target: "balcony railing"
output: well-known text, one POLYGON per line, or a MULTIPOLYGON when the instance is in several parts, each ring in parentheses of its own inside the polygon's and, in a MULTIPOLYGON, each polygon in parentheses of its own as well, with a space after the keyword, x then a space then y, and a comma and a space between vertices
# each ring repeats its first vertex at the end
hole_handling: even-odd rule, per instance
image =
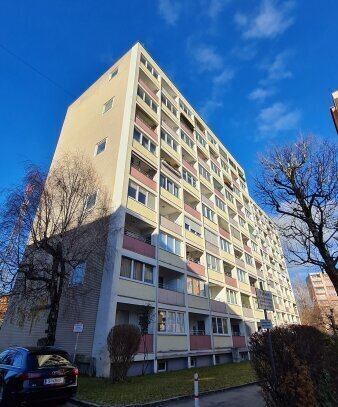
POLYGON ((153 351, 153 335, 151 334, 145 334, 143 339, 142 337, 137 352, 138 353, 152 353, 153 351))
POLYGON ((185 304, 184 291, 180 289, 176 289, 174 290, 166 285, 162 285, 162 288, 160 284, 159 283, 158 296, 158 302, 166 304, 173 305, 184 306, 185 304))
POLYGON ((135 121, 135 122, 144 132, 150 136, 156 141, 158 140, 158 136, 155 130, 150 127, 140 116, 136 116, 135 121))
POLYGON ((159 102, 159 99, 155 92, 151 90, 147 84, 146 85, 145 81, 140 78, 139 79, 139 83, 148 94, 152 97, 158 102, 159 102))
POLYGON ((132 176, 139 181, 155 191, 157 190, 157 186, 156 182, 152 179, 150 175, 148 174, 140 168, 137 168, 133 166, 131 166, 130 169, 130 175, 132 176))
POLYGON ((198 350, 211 349, 211 336, 209 335, 205 335, 205 331, 203 330, 204 331, 199 330, 201 331, 191 331, 190 334, 190 349, 193 350, 198 350))
POLYGON ((219 227, 219 233, 224 237, 228 239, 230 239, 230 233, 223 229, 224 228, 219 227))
POLYGON ((245 339, 245 337, 239 332, 232 332, 233 346, 235 348, 242 348, 246 346, 245 339))
POLYGON ((166 160, 162 159, 161 160, 161 165, 163 166, 174 174, 175 178, 179 178, 178 179, 180 183, 181 174, 178 170, 171 166, 166 160))
POLYGON ((200 275, 205 276, 205 267, 201 264, 197 263, 194 261, 190 259, 188 260, 187 261, 187 270, 193 273, 200 275))
POLYGON ((187 126, 181 122, 181 127, 193 140, 194 138, 193 133, 191 129, 187 126))
POLYGON ((184 207, 185 211, 199 220, 201 220, 201 216, 200 212, 199 212, 188 204, 186 203, 184 203, 184 207))
POLYGON ((227 312, 227 308, 225 302, 213 299, 210 299, 210 302, 211 310, 215 312, 225 313, 227 312))
POLYGON ((133 238, 134 239, 135 239, 148 244, 151 244, 151 237, 147 236, 143 236, 134 232, 131 231, 127 229, 125 229, 124 232, 125 235, 133 238))
POLYGON ((235 257, 235 263, 239 266, 244 268, 245 267, 245 263, 242 259, 235 257))
POLYGON ((182 160, 183 166, 187 168, 189 171, 195 175, 197 175, 197 170, 189 163, 183 159, 182 160))
POLYGON ((162 215, 160 219, 161 221, 161 226, 162 226, 173 232, 181 235, 182 233, 182 226, 168 219, 163 216, 162 215))
POLYGON ((178 139, 178 136, 175 130, 168 125, 167 123, 162 120, 162 126, 165 131, 166 131, 175 138, 178 139))
POLYGON ((225 282, 226 284, 236 288, 238 287, 237 282, 237 280, 229 276, 225 275, 225 282))
POLYGON ((150 257, 155 258, 155 247, 151 243, 151 239, 147 236, 142 236, 125 228, 124 232, 123 243, 123 248, 142 255, 150 257))

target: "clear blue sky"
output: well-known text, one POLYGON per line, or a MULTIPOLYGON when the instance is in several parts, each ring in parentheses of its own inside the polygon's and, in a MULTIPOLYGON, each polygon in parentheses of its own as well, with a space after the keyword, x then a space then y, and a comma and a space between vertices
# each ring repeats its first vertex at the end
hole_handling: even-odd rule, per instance
POLYGON ((1 0, 0 7, 0 137, 2 156, 0 163, 0 189, 14 185, 21 179, 26 161, 48 166, 51 159, 68 105, 101 75, 119 57, 138 40, 143 44, 245 169, 250 187, 256 170, 256 156, 270 144, 292 140, 301 132, 327 137, 336 137, 329 113, 332 92, 338 88, 338 5, 337 0, 316 1, 234 0, 133 0, 126 1, 95 0, 1 0), (37 70, 54 81, 57 86, 35 71, 37 70))

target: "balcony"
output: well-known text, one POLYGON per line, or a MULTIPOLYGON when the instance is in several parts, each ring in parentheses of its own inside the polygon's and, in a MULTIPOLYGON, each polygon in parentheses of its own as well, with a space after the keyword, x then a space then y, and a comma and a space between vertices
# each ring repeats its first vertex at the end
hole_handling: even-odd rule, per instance
POLYGON ((219 226, 219 231, 220 235, 229 240, 230 240, 230 233, 220 227, 219 226))
POLYGON ((161 226, 177 234, 182 235, 182 226, 174 222, 166 217, 162 216, 161 215, 160 220, 161 226))
POLYGON ((140 75, 139 82, 139 83, 144 90, 157 102, 159 102, 159 99, 155 92, 154 92, 146 82, 145 78, 141 78, 141 76, 140 75))
POLYGON ((199 220, 201 220, 201 216, 200 212, 199 212, 195 209, 186 203, 184 203, 184 207, 185 211, 194 217, 199 220))
POLYGON ((211 207, 212 208, 214 208, 214 203, 208 198, 204 195, 202 193, 202 196, 201 194, 202 202, 211 207))
POLYGON ((139 126, 141 130, 142 130, 148 135, 153 138, 157 143, 158 139, 158 136, 155 130, 143 119, 138 115, 135 118, 135 122, 137 126, 139 126))
POLYGON ((192 331, 194 332, 190 332, 190 350, 202 350, 211 349, 211 337, 210 335, 206 335, 205 336, 204 331, 192 331))
POLYGON ((245 268, 245 263, 242 259, 235 257, 235 261, 236 265, 238 265, 240 267, 245 268))
POLYGON ((220 301, 212 299, 210 299, 210 306, 212 311, 222 313, 227 313, 227 308, 225 302, 220 301))
POLYGON ((153 335, 151 334, 145 334, 144 337, 144 341, 142 337, 137 352, 138 353, 152 353, 153 351, 153 335))
POLYGON ((236 288, 238 287, 237 282, 237 280, 229 276, 225 275, 225 282, 226 284, 236 288))
MULTIPOLYGON (((164 130, 176 139, 178 139, 178 136, 174 127, 175 125, 173 122, 169 121, 169 117, 166 121, 162 120, 161 124, 164 130), (172 127, 168 124, 171 123, 172 125, 172 127)), ((176 126, 177 128, 179 127, 177 126, 176 126)))
POLYGON ((217 196, 223 200, 225 199, 224 196, 221 191, 220 191, 216 188, 214 188, 214 191, 217 196))
POLYGON ((125 229, 123 239, 123 248, 139 254, 153 258, 155 258, 155 246, 151 245, 151 240, 149 237, 145 237, 138 234, 127 229, 125 229))
POLYGON ((251 254, 252 252, 251 248, 247 245, 245 244, 243 244, 243 247, 246 252, 251 254))
MULTIPOLYGON (((177 164, 176 163, 174 160, 171 160, 171 162, 169 162, 167 156, 166 159, 162 158, 161 159, 161 170, 165 171, 167 174, 169 171, 169 175, 177 182, 180 183, 181 181, 181 175, 180 171, 176 168, 173 166, 177 164)), ((164 154, 166 153, 162 152, 162 156, 166 155, 164 154)))
POLYGON ((246 347, 245 336, 242 336, 240 333, 234 332, 232 334, 233 343, 233 347, 236 348, 241 348, 246 347))
POLYGON ((155 191, 157 190, 157 186, 156 182, 149 177, 149 175, 140 168, 137 168, 133 166, 131 166, 130 169, 130 175, 142 183, 150 188, 155 191))
POLYGON ((176 291, 168 288, 170 286, 162 285, 163 286, 158 288, 158 302, 165 304, 181 306, 185 306, 185 301, 184 292, 182 291, 176 291))
POLYGON ((191 260, 187 260, 187 270, 198 275, 205 276, 205 268, 202 264, 198 263, 195 262, 191 260))
POLYGON ((184 167, 189 170, 192 174, 197 175, 197 170, 189 163, 183 159, 182 162, 184 167))
POLYGON ((190 138, 194 140, 194 138, 193 131, 186 125, 182 122, 181 123, 181 127, 185 133, 189 136, 190 136, 190 138))

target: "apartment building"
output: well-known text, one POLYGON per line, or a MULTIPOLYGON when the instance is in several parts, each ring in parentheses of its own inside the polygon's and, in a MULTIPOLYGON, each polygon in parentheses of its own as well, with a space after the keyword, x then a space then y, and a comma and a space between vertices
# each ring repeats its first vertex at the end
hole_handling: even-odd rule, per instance
MULTIPOLYGON (((84 151, 99 173, 111 199, 112 205, 111 225, 103 267, 94 262, 84 265, 76 275, 74 289, 80 284, 90 287, 88 296, 75 315, 70 317, 70 309, 60 315, 56 343, 73 352, 75 339, 71 326, 78 321, 84 322, 84 332, 79 336, 78 353, 83 364, 95 359, 97 375, 109 375, 109 361, 106 346, 107 335, 112 326, 123 323, 137 323, 145 307, 151 307, 153 315, 146 338, 149 355, 149 371, 154 372, 221 363, 248 358, 248 336, 259 328, 265 313, 257 307, 256 288, 271 290, 276 310, 268 314, 274 325, 299 323, 295 301, 279 238, 273 223, 249 195, 244 170, 143 47, 138 43, 69 107, 53 160, 67 151, 84 151)), ((34 342, 43 332, 43 322, 38 322, 33 329, 21 328, 20 341, 34 342)), ((139 374, 143 356, 140 348, 130 374, 139 374)), ((7 342, 18 336, 16 327, 7 322, 7 342)), ((90 199, 95 205, 97 190, 90 199)), ((0 335, 0 345, 5 342, 0 335)))
POLYGON ((307 284, 312 300, 316 302, 322 311, 324 315, 329 314, 331 309, 332 309, 337 319, 338 317, 338 297, 334 287, 328 275, 324 271, 319 273, 309 273, 306 280, 307 284))

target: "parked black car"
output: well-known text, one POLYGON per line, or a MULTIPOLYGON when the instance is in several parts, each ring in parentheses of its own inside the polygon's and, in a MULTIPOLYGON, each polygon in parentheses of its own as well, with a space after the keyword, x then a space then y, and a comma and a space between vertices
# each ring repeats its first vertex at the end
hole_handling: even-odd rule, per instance
POLYGON ((53 347, 10 347, 0 354, 0 406, 19 406, 22 404, 34 404, 34 402, 53 400, 65 401, 74 396, 75 396, 77 388, 78 370, 70 361, 68 353, 64 350, 53 347))

